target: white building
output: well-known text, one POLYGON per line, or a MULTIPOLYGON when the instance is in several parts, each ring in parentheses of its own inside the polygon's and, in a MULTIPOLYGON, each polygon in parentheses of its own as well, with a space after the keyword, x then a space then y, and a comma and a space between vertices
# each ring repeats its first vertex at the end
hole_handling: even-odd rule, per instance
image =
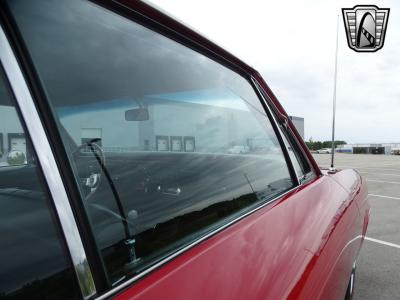
POLYGON ((248 118, 250 110, 240 98, 231 96, 212 102, 199 92, 186 92, 148 96, 139 104, 131 99, 113 100, 103 104, 99 103, 86 105, 86 108, 73 106, 61 108, 58 112, 62 124, 76 144, 80 145, 92 139, 101 139, 100 143, 105 151, 169 151, 223 153, 228 153, 233 146, 240 146, 251 151, 256 151, 273 147, 271 143, 274 139, 267 136, 274 136, 271 127, 260 125, 261 119, 248 118), (145 105, 149 115, 149 120, 137 121, 126 121, 125 116, 126 110, 138 108, 138 105, 145 105), (185 95, 185 101, 178 101, 180 94, 185 95), (240 124, 247 124, 241 127, 240 124))
POLYGON ((15 150, 22 151, 26 155, 26 144, 24 132, 20 124, 19 123, 17 114, 14 107, 4 106, 0 106, 0 118, 1 122, 0 143, 0 164, 4 164, 7 160, 8 153, 15 150))
POLYGON ((336 147, 336 151, 339 152, 345 153, 362 154, 388 154, 386 155, 392 154, 392 151, 400 149, 400 143, 361 143, 357 144, 351 144, 339 145, 336 147))
POLYGON ((293 116, 289 116, 292 122, 295 126, 301 137, 304 139, 304 118, 300 117, 293 116))

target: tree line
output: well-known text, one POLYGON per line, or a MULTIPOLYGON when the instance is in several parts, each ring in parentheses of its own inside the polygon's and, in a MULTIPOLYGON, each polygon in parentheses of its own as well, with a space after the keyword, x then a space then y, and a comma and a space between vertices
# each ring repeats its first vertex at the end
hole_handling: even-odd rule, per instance
MULTIPOLYGON (((311 137, 309 140, 310 141, 305 141, 306 144, 310 150, 318 150, 324 148, 331 148, 332 146, 332 141, 313 141, 311 137)), ((346 142, 341 140, 335 140, 335 147, 338 147, 336 146, 341 145, 346 144, 346 142)))

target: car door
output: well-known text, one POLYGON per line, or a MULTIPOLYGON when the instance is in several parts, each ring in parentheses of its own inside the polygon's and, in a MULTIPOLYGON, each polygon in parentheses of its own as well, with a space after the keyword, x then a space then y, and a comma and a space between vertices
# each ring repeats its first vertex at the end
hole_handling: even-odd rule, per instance
POLYGON ((341 254, 344 244, 355 234, 352 225, 343 219, 357 220, 357 211, 345 189, 329 176, 321 176, 306 160, 295 163, 301 154, 295 149, 291 155, 287 145, 295 147, 296 141, 287 141, 262 93, 250 74, 201 47, 187 46, 187 40, 178 37, 170 38, 159 27, 155 29, 134 12, 127 17, 107 9, 96 2, 75 1, 8 1, 8 21, 16 25, 21 35, 13 36, 13 42, 20 46, 16 50, 29 84, 38 111, 34 111, 43 121, 48 136, 52 143, 50 154, 58 163, 56 176, 59 186, 65 187, 64 198, 68 195, 74 228, 79 228, 83 238, 77 247, 70 247, 71 257, 83 252, 91 269, 77 274, 83 295, 104 299, 111 296, 122 299, 269 299, 319 297, 326 289, 327 281, 322 273, 340 281, 336 296, 340 294, 346 281, 333 267, 339 265, 345 268, 350 256, 341 254), (233 147, 246 148, 245 153, 230 153, 233 147), (174 140, 184 141, 179 152, 173 144, 174 140), (139 118, 134 117, 138 111, 147 112, 139 118))
MULTIPOLYGON (((361 176, 355 170, 338 170, 333 172, 323 171, 325 183, 320 182, 313 185, 319 185, 327 193, 318 196, 310 194, 312 203, 307 214, 312 216, 315 212, 322 223, 317 226, 311 225, 309 230, 313 230, 314 243, 319 243, 319 247, 310 263, 303 279, 299 281, 298 286, 290 294, 292 298, 298 298, 343 299, 349 280, 350 273, 355 264, 362 242, 366 227, 364 217, 361 217, 357 202, 360 201, 365 207, 366 189, 362 184, 361 176), (317 212, 319 204, 325 207, 323 212, 317 212)), ((312 169, 312 164, 296 139, 296 128, 284 121, 280 127, 280 131, 298 178, 302 186, 314 178, 314 173, 312 169)), ((265 90, 260 88, 261 93, 267 101, 272 102, 265 90)), ((260 86, 264 85, 265 81, 259 80, 260 86)), ((301 200, 305 206, 307 200, 301 200)))

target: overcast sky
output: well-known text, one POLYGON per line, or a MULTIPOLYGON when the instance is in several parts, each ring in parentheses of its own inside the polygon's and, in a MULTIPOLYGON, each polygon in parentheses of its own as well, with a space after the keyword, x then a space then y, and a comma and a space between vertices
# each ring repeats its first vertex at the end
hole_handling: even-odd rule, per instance
POLYGON ((333 82, 337 16, 339 13, 339 44, 337 98, 337 139, 342 139, 348 142, 400 142, 400 1, 385 1, 365 2, 344 0, 340 1, 295 0, 291 1, 259 1, 206 0, 198 1, 176 0, 152 0, 153 3, 195 29, 257 69, 263 76, 289 114, 305 118, 305 136, 307 140, 311 137, 315 140, 329 140, 331 135, 333 82), (358 4, 374 4, 381 8, 391 8, 384 48, 374 53, 357 53, 348 48, 340 8, 349 8, 358 4))

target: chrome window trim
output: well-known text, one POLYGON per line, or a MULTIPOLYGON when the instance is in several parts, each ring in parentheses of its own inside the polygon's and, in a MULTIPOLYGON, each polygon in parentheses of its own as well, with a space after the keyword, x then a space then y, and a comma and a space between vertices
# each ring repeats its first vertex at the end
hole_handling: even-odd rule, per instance
POLYGON ((96 290, 92 274, 87 259, 81 238, 59 170, 42 123, 22 72, 9 42, 2 27, 0 28, 0 61, 4 69, 7 76, 33 144, 37 156, 54 203, 55 207, 66 241, 78 282, 84 299, 87 299, 96 294, 96 290))
POLYGON ((301 181, 299 177, 299 179, 302 185, 309 183, 309 182, 315 178, 316 178, 316 176, 315 171, 314 173, 312 169, 311 171, 305 174, 304 175, 301 179, 301 181))
POLYGON ((222 231, 228 227, 252 214, 263 208, 268 205, 282 198, 288 194, 299 188, 299 186, 293 186, 293 187, 281 194, 269 200, 270 201, 263 202, 258 206, 253 209, 222 225, 218 228, 212 231, 201 237, 177 251, 166 257, 157 263, 135 276, 122 283, 114 288, 99 296, 94 299, 96 300, 102 300, 107 299, 123 289, 134 283, 148 274, 185 252, 207 239, 218 233, 222 231))
MULTIPOLYGON (((274 122, 274 124, 278 129, 276 133, 282 141, 287 137, 282 136, 283 134, 282 130, 279 127, 280 125, 277 120, 275 114, 274 114, 269 106, 268 102, 265 98, 264 93, 262 92, 260 87, 256 80, 252 77, 251 76, 250 80, 252 84, 255 88, 258 96, 264 102, 266 109, 267 107, 268 112, 272 119, 270 123, 274 122)), ((295 175, 296 182, 294 182, 295 186, 297 186, 301 185, 300 179, 297 175, 293 162, 288 152, 288 148, 287 150, 285 145, 283 148, 281 144, 282 152, 283 150, 286 154, 288 158, 290 166, 288 166, 293 172, 296 176, 295 175)))
MULTIPOLYGON (((266 96, 259 84, 253 77, 251 77, 251 81, 255 87, 257 91, 257 92, 263 100, 276 125, 279 127, 280 126, 278 121, 277 120, 275 115, 270 108, 265 98, 270 96, 266 96)), ((302 148, 298 143, 297 138, 293 137, 297 145, 301 151, 301 155, 302 155, 305 161, 305 163, 309 166, 310 170, 308 173, 304 174, 304 176, 308 176, 311 172, 314 178, 316 175, 316 171, 315 169, 304 152, 302 148)), ((282 135, 284 135, 283 131, 279 128, 279 135, 282 139, 282 135)), ((287 130, 289 135, 293 135, 292 131, 287 130)), ((290 159, 292 166, 292 167, 295 172, 295 169, 291 159, 290 159)), ((284 127, 288 125, 287 122, 281 126, 285 126, 284 127)), ((301 182, 300 181, 298 177, 298 182, 300 186, 301 182)))

